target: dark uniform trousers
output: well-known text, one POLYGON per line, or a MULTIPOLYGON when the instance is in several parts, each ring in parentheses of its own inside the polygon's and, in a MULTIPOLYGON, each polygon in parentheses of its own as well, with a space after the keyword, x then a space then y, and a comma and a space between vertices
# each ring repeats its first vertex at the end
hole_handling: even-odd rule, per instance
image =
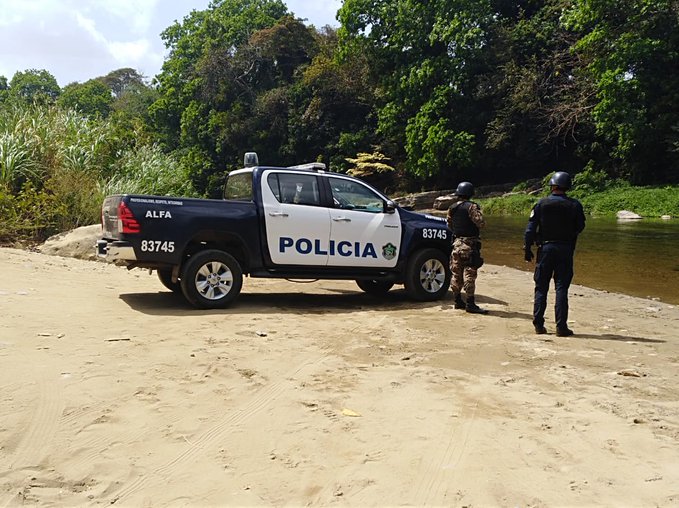
POLYGON ((573 277, 573 265, 574 245, 569 243, 561 243, 551 242, 542 245, 539 249, 536 269, 534 275, 535 287, 534 310, 534 318, 533 323, 536 327, 544 325, 544 315, 546 308, 549 285, 553 277, 555 284, 555 317, 557 329, 567 329, 568 309, 568 290, 573 277))

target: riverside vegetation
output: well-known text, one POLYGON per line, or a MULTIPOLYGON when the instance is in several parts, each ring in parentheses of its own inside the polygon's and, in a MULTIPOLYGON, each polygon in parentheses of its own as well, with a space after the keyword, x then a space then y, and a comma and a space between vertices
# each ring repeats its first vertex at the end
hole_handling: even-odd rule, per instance
MULTIPOLYGON (((0 243, 26 245, 42 242, 51 235, 98 222, 102 200, 106 195, 124 192, 163 195, 200 196, 193 186, 187 170, 175 154, 164 152, 158 144, 134 144, 129 139, 138 133, 121 131, 123 127, 112 119, 87 119, 73 110, 33 105, 0 110, 0 243)), ((634 187, 624 180, 609 180, 603 171, 588 169, 575 175, 572 196, 581 200, 588 215, 613 216, 621 209, 630 210, 645 217, 679 216, 679 186, 634 187)), ((479 199, 486 214, 493 215, 526 215, 538 199, 547 193, 546 181, 552 174, 545 175, 541 191, 531 191, 527 183, 518 184, 511 193, 501 197, 479 199)))
MULTIPOLYGON (((345 0, 338 12, 339 27, 315 27, 292 15, 282 0, 216 0, 204 11, 193 11, 161 33, 168 55, 159 74, 150 80, 129 67, 62 88, 47 69, 28 69, 0 79, 0 244, 35 244, 54 234, 99 221, 101 199, 114 191, 218 198, 225 174, 241 165, 244 151, 257 151, 263 164, 283 166, 312 161, 323 161, 334 171, 359 175, 391 195, 434 189, 451 189, 465 179, 478 186, 537 180, 558 169, 575 175, 574 194, 592 215, 609 215, 626 208, 643 216, 679 215, 679 18, 675 1, 630 0, 591 2, 584 0, 539 0, 527 6, 498 1, 452 0, 419 3, 408 0, 345 0)), ((482 202, 487 214, 525 214, 542 192, 526 183, 516 187, 514 194, 482 202)))
MULTIPOLYGON (((619 210, 628 210, 646 218, 657 218, 662 216, 679 217, 679 186, 633 186, 623 180, 608 180, 604 172, 587 169, 574 176, 574 184, 569 196, 579 199, 588 215, 600 217, 614 217, 619 210)), ((526 216, 540 197, 546 196, 549 192, 548 181, 552 173, 543 178, 541 191, 529 193, 526 182, 515 186, 511 193, 503 196, 479 199, 485 213, 492 215, 517 215, 526 216)))

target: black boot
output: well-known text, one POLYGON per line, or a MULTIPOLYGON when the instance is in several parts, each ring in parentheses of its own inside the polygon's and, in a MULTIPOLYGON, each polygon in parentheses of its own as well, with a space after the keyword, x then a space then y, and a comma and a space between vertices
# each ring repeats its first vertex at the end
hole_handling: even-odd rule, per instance
POLYGON ((466 308, 466 312, 471 313, 483 314, 487 314, 489 312, 488 311, 479 307, 475 304, 475 297, 473 296, 468 296, 467 299, 466 308))
POLYGON ((454 308, 457 309, 465 309, 466 307, 464 300, 462 298, 460 293, 455 294, 455 299, 454 308))

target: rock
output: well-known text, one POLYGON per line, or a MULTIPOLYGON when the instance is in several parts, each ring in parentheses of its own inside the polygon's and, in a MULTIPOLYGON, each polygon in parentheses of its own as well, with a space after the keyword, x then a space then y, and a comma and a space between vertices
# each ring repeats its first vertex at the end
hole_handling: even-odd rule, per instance
POLYGON ((446 195, 437 197, 434 201, 433 208, 437 210, 447 210, 451 204, 457 201, 457 197, 454 195, 446 195))
POLYGON ((633 212, 625 210, 621 210, 616 213, 616 217, 620 220, 636 220, 641 219, 643 218, 639 215, 633 212))
POLYGON ((66 257, 72 257, 87 260, 97 260, 95 249, 96 242, 101 236, 101 225, 95 224, 88 226, 81 227, 70 231, 53 236, 47 239, 37 250, 44 254, 66 257))
POLYGON ((415 210, 432 209, 435 199, 446 194, 450 194, 454 191, 448 190, 445 191, 432 191, 412 194, 394 199, 400 206, 405 206, 410 207, 415 210))

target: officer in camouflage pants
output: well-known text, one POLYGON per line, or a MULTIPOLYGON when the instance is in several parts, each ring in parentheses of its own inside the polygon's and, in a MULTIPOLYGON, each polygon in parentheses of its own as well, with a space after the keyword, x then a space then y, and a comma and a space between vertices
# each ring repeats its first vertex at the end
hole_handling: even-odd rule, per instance
POLYGON ((447 215, 448 226, 453 232, 453 246, 450 263, 452 273, 451 288, 454 296, 456 309, 465 309, 470 313, 486 314, 488 312, 475 304, 475 284, 478 269, 483 263, 480 253, 481 246, 479 229, 486 225, 479 205, 469 200, 475 190, 470 182, 463 182, 458 185, 455 193, 459 200, 449 207, 447 215), (463 289, 466 296, 466 303, 462 298, 461 293, 463 289))

